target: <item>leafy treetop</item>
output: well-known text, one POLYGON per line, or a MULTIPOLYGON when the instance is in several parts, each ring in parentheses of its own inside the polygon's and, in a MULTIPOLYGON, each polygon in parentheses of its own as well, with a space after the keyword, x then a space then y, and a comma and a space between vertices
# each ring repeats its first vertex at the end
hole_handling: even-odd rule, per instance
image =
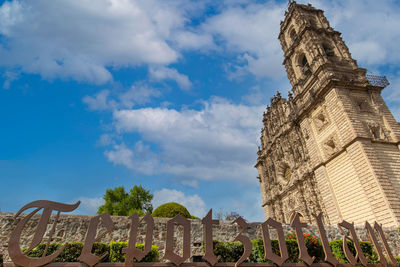
POLYGON ((153 198, 153 194, 150 194, 150 190, 147 190, 140 185, 136 186, 130 189, 129 193, 125 192, 125 190, 123 186, 112 189, 107 189, 105 194, 103 198, 106 202, 101 206, 99 207, 97 213, 100 214, 107 211, 110 215, 117 216, 128 216, 135 212, 136 212, 141 216, 147 213, 151 213, 153 209, 151 202, 153 198))

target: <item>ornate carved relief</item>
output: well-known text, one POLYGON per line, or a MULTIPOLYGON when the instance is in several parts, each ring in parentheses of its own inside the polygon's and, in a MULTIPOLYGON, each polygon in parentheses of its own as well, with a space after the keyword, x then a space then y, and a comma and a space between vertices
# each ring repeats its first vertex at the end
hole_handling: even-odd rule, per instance
MULTIPOLYGON (((279 167, 278 168, 277 177, 277 181, 283 186, 287 186, 291 179, 292 173, 291 169, 287 163, 281 163, 279 167)), ((278 188, 281 190, 282 190, 283 187, 278 188)))
POLYGON ((325 111, 323 110, 322 110, 314 116, 313 120, 315 127, 319 133, 320 132, 323 131, 326 126, 329 125, 329 121, 325 111))
POLYGON ((373 113, 373 109, 367 98, 361 98, 353 97, 353 101, 355 106, 358 112, 359 111, 369 113, 373 113))
POLYGON ((378 122, 371 120, 367 120, 369 121, 365 121, 366 126, 370 133, 370 136, 374 139, 372 140, 385 141, 390 141, 390 134, 388 130, 382 125, 378 122))
POLYGON ((323 146, 324 152, 327 157, 329 157, 338 152, 341 148, 336 134, 334 134, 329 137, 323 142, 323 146))

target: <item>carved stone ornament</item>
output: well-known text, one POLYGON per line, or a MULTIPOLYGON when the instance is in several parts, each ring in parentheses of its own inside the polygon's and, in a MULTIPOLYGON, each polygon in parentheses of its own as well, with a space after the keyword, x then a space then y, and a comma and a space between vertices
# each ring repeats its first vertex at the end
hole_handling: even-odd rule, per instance
POLYGON ((310 136, 309 131, 307 127, 303 127, 302 129, 303 135, 306 140, 308 140, 310 136))
POLYGON ((277 176, 277 180, 281 185, 285 186, 290 182, 292 174, 292 170, 291 169, 287 163, 282 163, 280 164, 279 164, 277 176))
POLYGON ((369 120, 370 121, 366 121, 365 123, 370 133, 370 136, 374 139, 372 140, 385 141, 389 141, 389 135, 387 130, 380 123, 375 121, 369 120))
POLYGON ((355 106, 356 106, 357 111, 365 112, 368 113, 372 113, 373 111, 373 109, 370 104, 367 98, 361 98, 353 97, 353 101, 355 106))
POLYGON ((328 157, 331 156, 336 153, 341 149, 338 139, 336 135, 332 135, 326 139, 323 143, 323 148, 325 153, 328 157))
POLYGON ((328 117, 327 116, 325 112, 325 111, 322 110, 314 116, 313 121, 316 128, 318 132, 321 132, 329 123, 328 117))

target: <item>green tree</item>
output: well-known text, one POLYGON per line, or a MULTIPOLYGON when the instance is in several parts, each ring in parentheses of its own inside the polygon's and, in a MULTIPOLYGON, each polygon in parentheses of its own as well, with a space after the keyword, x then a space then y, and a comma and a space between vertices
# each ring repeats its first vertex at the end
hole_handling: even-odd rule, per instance
POLYGON ((125 190, 123 186, 112 189, 107 189, 105 194, 103 198, 106 202, 101 206, 99 207, 97 213, 100 214, 107 211, 110 215, 119 216, 128 216, 135 212, 136 212, 141 216, 147 213, 151 213, 153 209, 151 202, 153 198, 153 194, 150 194, 150 190, 147 190, 140 185, 136 186, 130 189, 129 193, 125 192, 125 190))

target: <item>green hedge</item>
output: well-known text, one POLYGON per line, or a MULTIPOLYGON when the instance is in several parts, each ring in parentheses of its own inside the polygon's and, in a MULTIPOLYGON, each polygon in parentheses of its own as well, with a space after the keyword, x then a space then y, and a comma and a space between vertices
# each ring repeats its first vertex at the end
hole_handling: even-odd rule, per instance
MULTIPOLYGON (((214 254, 221 257, 219 262, 236 262, 242 256, 243 252, 243 247, 242 243, 238 242, 226 242, 214 241, 214 254)), ((272 262, 264 259, 264 245, 262 239, 251 239, 252 245, 252 253, 249 258, 248 262, 272 262)), ((291 239, 287 239, 286 241, 287 249, 288 247, 289 259, 285 262, 298 262, 299 251, 296 240, 291 239)), ((306 242, 306 246, 310 255, 317 257, 315 262, 319 262, 323 261, 324 255, 322 247, 318 242, 317 244, 306 242)), ((271 241, 273 252, 280 255, 279 249, 278 240, 272 239, 271 241)))
POLYGON ((217 257, 220 256, 220 258, 219 262, 235 262, 239 260, 239 259, 242 255, 244 251, 243 246, 241 242, 227 242, 215 241, 213 242, 214 248, 214 253, 217 257))
MULTIPOLYGON (((369 242, 364 241, 360 241, 360 245, 363 252, 369 263, 378 263, 378 257, 376 253, 373 248, 372 244, 369 242)), ((345 256, 343 249, 343 241, 341 240, 335 240, 330 242, 330 246, 335 257, 342 263, 348 263, 348 261, 345 256)), ((356 253, 353 243, 353 242, 348 240, 347 243, 352 254, 355 255, 356 253)))
MULTIPOLYGON (((126 254, 122 253, 122 249, 127 247, 128 246, 128 242, 111 242, 110 245, 110 262, 124 262, 125 260, 126 254)), ((157 262, 158 260, 159 253, 158 248, 157 246, 153 245, 150 252, 139 262, 157 262)), ((136 248, 143 250, 144 250, 144 244, 136 244, 136 248)), ((137 262, 135 258, 134 262, 137 262)))
MULTIPOLYGON (((127 242, 111 242, 110 245, 103 243, 94 243, 92 251, 96 255, 100 256, 109 251, 109 255, 100 261, 103 262, 124 262, 125 258, 125 254, 122 253, 122 248, 127 246, 127 242)), ((66 247, 63 251, 58 257, 53 260, 55 262, 78 262, 78 258, 82 251, 83 247, 83 242, 77 242, 75 243, 68 243, 66 247)), ((158 246, 152 246, 151 252, 146 255, 142 260, 142 262, 158 262, 158 246)), ((46 244, 40 244, 27 254, 28 256, 33 257, 42 257, 46 244)), ((50 243, 47 254, 48 256, 64 245, 59 243, 50 243)), ((136 244, 136 248, 144 250, 144 244, 136 244)))
MULTIPOLYGON (((83 242, 74 242, 72 243, 68 243, 66 247, 60 255, 53 260, 55 262, 77 262, 77 259, 81 253, 83 248, 83 242)), ((99 256, 103 255, 104 253, 109 251, 109 245, 102 243, 94 243, 93 248, 91 252, 99 256)), ((33 257, 41 257, 47 244, 40 244, 27 254, 28 256, 33 257)), ((62 247, 63 244, 59 243, 50 243, 48 250, 47 255, 53 254, 57 250, 62 247)), ((105 262, 109 259, 106 256, 101 262, 105 262)))
MULTIPOLYGON (((243 245, 239 242, 226 242, 214 241, 214 254, 221 257, 219 262, 236 262, 243 255, 243 245)), ((315 256, 316 258, 315 262, 323 262, 325 257, 321 243, 316 237, 304 235, 309 256, 315 256)), ((251 241, 253 246, 251 255, 247 261, 250 262, 272 262, 264 259, 264 245, 262 239, 253 239, 251 241)), ((288 251, 289 257, 285 262, 293 262, 291 263, 299 262, 299 252, 296 239, 286 239, 286 243, 288 251)), ((345 257, 342 247, 342 241, 340 240, 330 241, 330 246, 335 257, 342 263, 349 263, 345 257)), ((360 241, 360 245, 365 255, 369 261, 369 263, 378 263, 378 258, 370 242, 360 241)), ((272 249, 275 254, 280 255, 278 240, 272 239, 271 241, 272 249)), ((351 241, 348 241, 349 247, 354 256, 355 254, 355 250, 351 241)), ((400 263, 400 256, 397 258, 400 263)))
MULTIPOLYGON (((109 256, 105 257, 102 262, 125 262, 125 254, 122 253, 122 249, 128 246, 128 242, 111 242, 109 245, 104 243, 94 243, 92 253, 100 256, 109 251, 109 256)), ((241 242, 226 242, 214 241, 214 254, 221 257, 220 262, 237 262, 243 253, 243 246, 241 242)), ((53 260, 56 262, 77 262, 77 259, 81 253, 83 246, 82 242, 68 243, 65 249, 58 257, 53 260)), ((322 262, 324 258, 323 250, 319 240, 313 237, 305 237, 306 245, 309 255, 317 257, 315 262, 322 262)), ((271 262, 264 259, 264 247, 262 238, 252 240, 253 251, 247 262, 271 262)), ((299 253, 297 243, 295 239, 287 239, 286 244, 288 249, 289 259, 285 262, 298 262, 299 253)), ((343 251, 341 240, 335 240, 330 242, 330 246, 335 257, 342 263, 348 263, 343 251)), ((378 263, 378 258, 370 242, 359 241, 364 254, 368 259, 370 263, 378 263)), ((153 245, 151 251, 143 258, 141 262, 157 262, 159 254, 158 247, 153 245)), ((45 248, 45 244, 40 244, 27 254, 31 257, 42 257, 45 248)), ((63 245, 59 243, 50 243, 47 254, 48 255, 53 253, 63 245)), ((273 252, 280 256, 278 241, 272 238, 271 242, 273 252)), ((347 241, 351 251, 355 256, 355 251, 352 241, 347 241)), ((144 244, 136 244, 136 248, 144 250, 144 244)), ((399 267, 400 265, 400 256, 396 256, 399 267)), ((0 266, 2 266, 2 259, 0 256, 0 266)))

